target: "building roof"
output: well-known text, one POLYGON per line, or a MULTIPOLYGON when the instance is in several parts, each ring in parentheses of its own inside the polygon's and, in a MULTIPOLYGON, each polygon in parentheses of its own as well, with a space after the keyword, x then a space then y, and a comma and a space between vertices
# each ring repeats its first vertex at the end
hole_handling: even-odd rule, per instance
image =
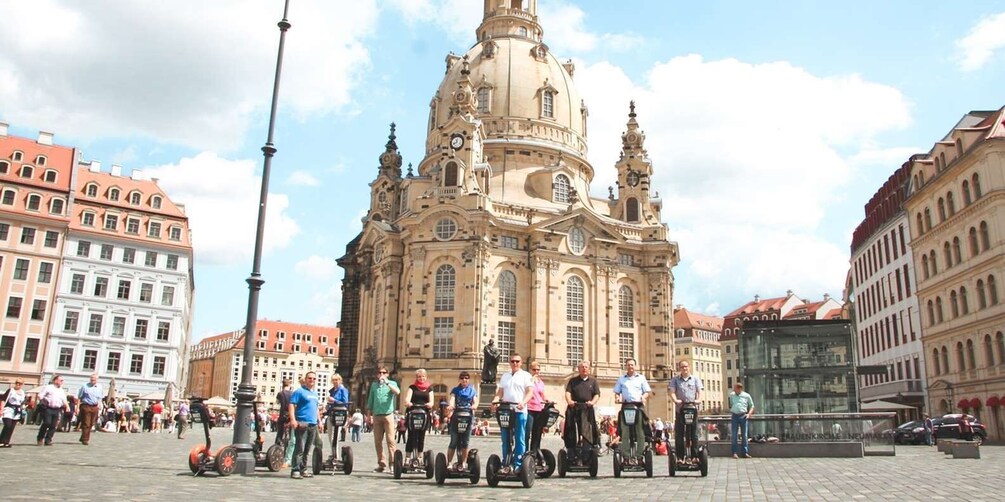
POLYGON ((725 316, 725 318, 734 317, 745 314, 751 314, 757 312, 779 311, 789 297, 788 296, 765 299, 754 298, 756 299, 747 303, 735 310, 725 316))
MULTIPOLYGON (((281 352, 291 354, 296 352, 307 353, 311 352, 311 347, 317 347, 317 353, 323 356, 327 355, 327 351, 322 349, 333 348, 334 352, 333 356, 337 356, 340 331, 339 327, 331 327, 279 321, 265 320, 260 320, 255 324, 259 334, 257 342, 265 341, 265 350, 273 352, 281 352), (309 334, 311 341, 306 341, 309 334), (293 350, 299 346, 300 351, 293 350), (300 335, 299 341, 296 335, 300 335)), ((233 348, 244 348, 245 337, 242 333, 233 348)))
POLYGON ((698 329, 719 332, 721 333, 723 328, 723 318, 719 317, 702 314, 690 311, 685 308, 679 308, 674 311, 674 327, 677 329, 698 329))
POLYGON ((5 134, 0 134, 0 162, 10 163, 7 173, 0 173, 0 180, 51 190, 68 193, 76 154, 74 148, 50 144, 52 136, 48 133, 40 133, 40 141, 16 136, 10 136, 5 134), (55 182, 45 182, 45 172, 55 170, 57 174, 55 182), (21 177, 22 166, 31 166, 33 170, 31 177, 21 177), (15 152, 21 152, 21 161, 13 160, 15 152), (40 157, 44 158, 44 165, 39 163, 40 157))

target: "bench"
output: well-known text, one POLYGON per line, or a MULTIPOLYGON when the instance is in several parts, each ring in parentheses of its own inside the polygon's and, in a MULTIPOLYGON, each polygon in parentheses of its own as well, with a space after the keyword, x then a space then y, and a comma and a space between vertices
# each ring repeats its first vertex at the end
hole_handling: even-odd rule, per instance
POLYGON ((963 458, 966 459, 980 459, 980 452, 978 443, 973 441, 953 440, 951 448, 952 452, 952 458, 957 459, 963 458))
POLYGON ((942 452, 944 453, 951 454, 951 448, 952 444, 950 443, 954 440, 944 439, 939 439, 936 444, 938 452, 942 452))
MULTIPOLYGON (((849 441, 837 442, 803 442, 749 443, 749 450, 752 457, 759 458, 860 458, 865 456, 863 443, 858 441, 849 441)), ((708 445, 709 457, 725 458, 732 456, 731 445, 729 441, 710 441, 708 445)))

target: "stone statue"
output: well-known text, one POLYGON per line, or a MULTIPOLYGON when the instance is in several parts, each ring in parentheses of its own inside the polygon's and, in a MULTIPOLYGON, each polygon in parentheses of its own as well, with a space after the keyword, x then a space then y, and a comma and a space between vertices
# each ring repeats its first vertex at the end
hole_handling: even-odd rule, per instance
POLYGON ((500 350, 495 346, 493 338, 492 340, 491 338, 483 350, 483 367, 481 375, 481 380, 483 384, 494 384, 496 381, 496 374, 500 356, 500 350))

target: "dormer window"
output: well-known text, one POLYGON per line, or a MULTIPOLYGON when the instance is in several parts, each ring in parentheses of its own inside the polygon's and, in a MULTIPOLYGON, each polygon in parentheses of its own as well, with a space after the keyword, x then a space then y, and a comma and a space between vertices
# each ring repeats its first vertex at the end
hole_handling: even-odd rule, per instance
POLYGON ((162 204, 162 198, 159 196, 153 196, 151 199, 151 206, 155 209, 160 209, 162 204))
POLYGON ((91 212, 83 212, 82 215, 82 225, 92 227, 94 226, 95 217, 95 213, 91 212))
POLYGON ((542 93, 542 117, 553 118, 554 116, 554 92, 547 90, 542 93))
POLYGON ((27 165, 22 167, 20 175, 21 178, 29 178, 29 179, 33 177, 33 168, 27 165))
POLYGON ((141 193, 135 191, 129 194, 129 203, 132 205, 140 205, 141 201, 141 193))
POLYGON ((55 183, 57 179, 57 171, 49 169, 45 171, 44 176, 44 181, 48 183, 55 183))
POLYGON ((36 157, 35 163, 39 166, 45 166, 47 160, 45 156, 40 155, 36 157))
POLYGON ((91 183, 86 186, 85 191, 85 195, 89 197, 97 197, 98 191, 98 187, 96 183, 91 183))
POLYGON ((9 171, 10 164, 6 161, 0 161, 0 174, 7 174, 9 171))
POLYGON ((0 201, 4 205, 13 205, 15 201, 16 195, 16 191, 8 189, 3 191, 2 201, 0 201))
POLYGON ((41 196, 36 194, 32 194, 27 197, 26 208, 31 211, 38 211, 40 207, 41 200, 41 196))
POLYGON ((19 151, 14 151, 12 155, 12 160, 16 162, 21 162, 23 158, 23 153, 19 151))
POLYGON ((172 226, 169 230, 169 239, 173 241, 180 241, 182 233, 181 227, 177 226, 172 226))
POLYGON ((50 214, 61 215, 63 214, 65 206, 64 200, 59 198, 53 198, 50 202, 50 214))
POLYGON ((554 179, 553 190, 553 200, 557 203, 569 203, 570 199, 569 199, 571 183, 568 177, 564 174, 560 174, 554 179))
POLYGON ((114 201, 118 201, 120 197, 120 190, 116 188, 111 188, 108 193, 108 196, 109 200, 114 201))

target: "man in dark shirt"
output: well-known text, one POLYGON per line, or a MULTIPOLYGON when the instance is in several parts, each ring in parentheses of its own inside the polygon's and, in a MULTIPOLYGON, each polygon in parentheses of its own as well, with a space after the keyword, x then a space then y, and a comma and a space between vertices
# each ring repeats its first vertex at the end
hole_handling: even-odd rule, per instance
POLYGON ((565 397, 568 406, 566 416, 564 435, 566 449, 571 451, 576 447, 580 434, 589 443, 599 447, 599 434, 597 428, 594 406, 600 399, 600 393, 598 383, 590 374, 590 363, 586 361, 581 361, 578 366, 579 375, 571 378, 566 387, 565 397))
POLYGON ((279 407, 279 416, 277 422, 277 427, 276 444, 280 444, 285 441, 288 433, 289 414, 288 412, 292 390, 292 380, 289 378, 284 378, 282 383, 283 387, 281 391, 277 393, 276 400, 279 407))

